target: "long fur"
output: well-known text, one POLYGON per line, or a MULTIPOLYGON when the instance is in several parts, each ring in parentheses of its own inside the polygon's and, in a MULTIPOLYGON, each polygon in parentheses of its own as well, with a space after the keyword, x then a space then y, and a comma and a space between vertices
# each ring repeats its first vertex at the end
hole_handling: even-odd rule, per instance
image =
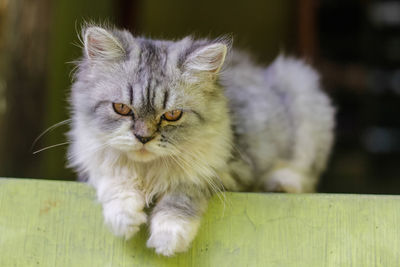
POLYGON ((150 221, 150 238, 147 244, 161 254, 169 256, 186 250, 195 236, 210 196, 223 190, 243 190, 254 188, 264 191, 305 192, 314 192, 320 173, 324 170, 333 141, 334 111, 327 96, 320 89, 318 74, 302 61, 280 56, 267 68, 257 65, 245 54, 230 48, 230 42, 223 39, 209 40, 195 40, 189 37, 176 41, 153 40, 132 36, 128 31, 90 26, 83 31, 84 54, 78 65, 70 99, 71 106, 72 128, 70 132, 69 164, 97 190, 98 201, 102 203, 105 221, 116 235, 130 238, 137 232, 141 224, 150 221), (114 111, 111 103, 123 103, 132 109, 132 115, 122 116, 114 111), (181 109, 183 116, 175 122, 164 120, 163 113, 181 109), (143 143, 135 136, 146 133, 151 141, 143 143), (153 203, 154 207, 150 217, 142 210, 153 203))

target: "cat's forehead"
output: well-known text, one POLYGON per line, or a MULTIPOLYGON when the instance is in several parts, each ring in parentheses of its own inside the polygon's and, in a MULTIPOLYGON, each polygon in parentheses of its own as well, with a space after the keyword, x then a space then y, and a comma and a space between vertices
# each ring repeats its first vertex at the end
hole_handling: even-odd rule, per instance
POLYGON ((141 40, 138 44, 138 50, 134 52, 137 54, 133 59, 137 62, 133 62, 136 66, 136 74, 139 79, 149 79, 148 75, 149 76, 160 79, 165 78, 167 69, 167 63, 173 63, 168 61, 168 46, 160 42, 156 42, 151 40, 141 40))
POLYGON ((143 38, 134 38, 131 44, 129 55, 130 63, 135 67, 138 78, 142 78, 145 76, 151 75, 154 77, 167 78, 179 74, 184 60, 187 56, 189 52, 187 51, 192 51, 194 47, 198 47, 198 42, 193 42, 193 40, 189 38, 185 38, 179 41, 175 41, 155 40, 143 38))
POLYGON ((141 40, 136 42, 136 46, 131 50, 129 60, 125 64, 125 68, 128 80, 134 87, 138 87, 159 86, 160 84, 168 82, 172 78, 169 69, 173 68, 172 63, 169 59, 167 46, 150 40, 141 40))
POLYGON ((174 90, 174 84, 178 78, 176 67, 176 63, 171 55, 170 43, 143 39, 137 42, 137 50, 131 53, 137 53, 131 57, 131 68, 128 81, 129 86, 128 93, 132 105, 140 109, 145 113, 149 113, 158 109, 162 109, 166 108, 168 103, 171 99, 171 96, 175 94, 172 90, 174 90))

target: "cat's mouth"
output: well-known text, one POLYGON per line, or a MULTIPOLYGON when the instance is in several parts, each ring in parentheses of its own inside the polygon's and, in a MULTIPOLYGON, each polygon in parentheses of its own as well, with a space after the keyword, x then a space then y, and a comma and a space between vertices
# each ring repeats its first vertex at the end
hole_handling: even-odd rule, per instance
POLYGON ((134 160, 137 161, 142 162, 146 162, 154 160, 157 157, 156 154, 150 151, 144 146, 139 149, 134 151, 134 160))
POLYGON ((150 152, 146 149, 147 148, 143 146, 142 148, 137 151, 137 153, 145 155, 145 154, 152 153, 150 152))

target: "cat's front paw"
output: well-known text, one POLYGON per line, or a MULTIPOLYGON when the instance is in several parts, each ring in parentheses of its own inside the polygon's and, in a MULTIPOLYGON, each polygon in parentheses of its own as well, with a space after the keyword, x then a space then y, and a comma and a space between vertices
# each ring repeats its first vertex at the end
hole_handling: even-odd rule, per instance
POLYGON ((147 242, 147 246, 150 248, 154 248, 157 254, 161 254, 165 256, 171 256, 178 252, 182 252, 186 251, 189 246, 189 242, 187 242, 183 236, 183 233, 174 232, 166 231, 161 231, 151 235, 151 236, 147 242))
POLYGON ((145 212, 129 201, 125 200, 113 200, 103 205, 103 210, 105 222, 110 228, 114 235, 123 237, 127 240, 134 236, 139 230, 141 224, 146 223, 147 220, 147 216, 145 212))
POLYGON ((160 224, 155 223, 153 218, 151 230, 151 235, 147 242, 147 246, 150 248, 154 248, 157 254, 161 254, 165 256, 173 256, 175 253, 184 252, 190 247, 191 242, 196 234, 199 225, 199 221, 191 221, 193 222, 185 221, 175 221, 169 220, 164 222, 160 224))

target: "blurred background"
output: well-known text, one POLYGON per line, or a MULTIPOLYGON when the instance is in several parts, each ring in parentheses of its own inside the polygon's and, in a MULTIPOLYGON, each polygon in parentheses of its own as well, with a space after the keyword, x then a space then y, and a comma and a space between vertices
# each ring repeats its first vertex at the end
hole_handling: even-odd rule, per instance
POLYGON ((72 61, 81 55, 77 36, 83 21, 108 22, 130 30, 135 34, 158 38, 178 38, 190 34, 213 37, 228 33, 234 35, 234 45, 250 51, 258 61, 266 65, 281 52, 304 58, 320 71, 325 90, 332 98, 338 110, 337 115, 336 142, 328 168, 320 183, 320 192, 367 193, 400 194, 400 1, 348 0, 249 0, 245 1, 215 0, 190 1, 178 0, 161 1, 147 0, 0 0, 0 176, 9 177, 75 180, 76 175, 65 167, 66 144, 33 154, 42 148, 66 142, 65 134, 68 130, 68 125, 61 126, 46 134, 32 147, 34 140, 47 128, 68 118, 67 100, 71 79, 72 61))

